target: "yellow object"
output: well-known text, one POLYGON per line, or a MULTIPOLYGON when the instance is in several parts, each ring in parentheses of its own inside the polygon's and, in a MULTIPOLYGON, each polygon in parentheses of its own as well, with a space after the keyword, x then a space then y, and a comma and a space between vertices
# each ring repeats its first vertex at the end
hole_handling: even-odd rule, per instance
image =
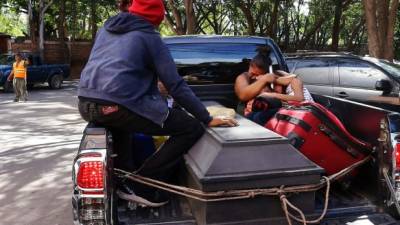
POLYGON ((22 59, 19 63, 15 62, 13 65, 14 77, 17 78, 23 78, 25 79, 27 74, 27 70, 25 65, 25 61, 23 60, 22 59))
POLYGON ((168 140, 169 136, 153 136, 153 140, 156 150, 158 150, 161 145, 165 143, 164 142, 168 140))
POLYGON ((234 109, 224 107, 220 106, 210 106, 206 108, 212 117, 218 117, 231 118, 231 119, 235 118, 236 113, 234 109))

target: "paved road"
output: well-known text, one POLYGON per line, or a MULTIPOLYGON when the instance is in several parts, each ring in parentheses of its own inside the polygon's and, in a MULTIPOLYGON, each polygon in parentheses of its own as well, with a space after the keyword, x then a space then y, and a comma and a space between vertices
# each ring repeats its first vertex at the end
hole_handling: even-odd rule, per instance
POLYGON ((72 225, 71 197, 71 163, 76 152, 85 123, 80 117, 76 109, 76 82, 68 82, 62 90, 51 90, 46 87, 39 87, 29 92, 29 101, 25 103, 15 103, 11 101, 14 95, 0 92, 0 225, 72 225))

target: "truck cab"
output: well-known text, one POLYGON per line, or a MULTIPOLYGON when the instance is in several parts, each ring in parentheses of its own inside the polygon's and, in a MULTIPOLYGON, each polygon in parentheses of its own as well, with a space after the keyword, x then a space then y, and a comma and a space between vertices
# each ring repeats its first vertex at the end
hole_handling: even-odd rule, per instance
MULTIPOLYGON (((22 55, 24 59, 29 61, 29 64, 27 68, 27 86, 32 87, 37 84, 48 83, 49 87, 53 89, 60 89, 64 80, 68 78, 70 74, 70 66, 67 64, 45 64, 39 55, 28 52, 23 52, 22 55)), ((7 92, 12 91, 12 84, 6 80, 12 70, 12 66, 15 60, 14 54, 4 54, 0 56, 0 86, 2 86, 4 91, 7 92)))
MULTIPOLYGON (((237 109, 236 118, 241 126, 233 128, 208 128, 206 133, 184 158, 182 168, 177 176, 181 185, 208 194, 229 191, 252 190, 317 184, 321 181, 324 171, 305 157, 292 146, 288 139, 250 121, 241 116, 240 105, 234 93, 233 85, 237 75, 247 70, 249 61, 255 54, 256 46, 266 45, 273 49, 271 54, 274 64, 274 69, 288 70, 285 60, 276 44, 270 38, 207 36, 168 37, 164 39, 177 65, 179 74, 185 79, 199 98, 207 105, 232 108, 237 109)), ((73 167, 72 175, 74 186, 72 199, 75 224, 225 224, 287 224, 287 219, 280 203, 280 196, 260 196, 254 195, 247 198, 213 202, 171 194, 171 201, 168 205, 158 208, 147 208, 119 199, 115 193, 114 178, 122 174, 113 170, 119 166, 115 164, 116 151, 113 134, 103 127, 94 127, 89 125, 85 130, 73 167)), ((398 151, 400 128, 400 117, 398 113, 363 104, 328 96, 314 95, 315 101, 327 108, 338 118, 352 135, 370 144, 374 150, 369 161, 364 164, 354 176, 348 176, 332 184, 328 200, 323 189, 288 195, 288 199, 306 214, 308 218, 316 218, 322 213, 325 201, 329 202, 325 217, 321 220, 321 224, 343 224, 352 223, 382 225, 399 223, 393 218, 398 215, 400 195, 400 159, 398 151)))

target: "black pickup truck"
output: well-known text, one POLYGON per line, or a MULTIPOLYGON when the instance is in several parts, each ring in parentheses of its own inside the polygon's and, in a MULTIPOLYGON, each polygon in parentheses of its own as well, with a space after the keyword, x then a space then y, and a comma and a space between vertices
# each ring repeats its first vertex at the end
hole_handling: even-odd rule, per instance
MULTIPOLYGON (((70 66, 67 64, 44 64, 41 59, 39 55, 24 52, 22 54, 24 58, 28 60, 30 64, 27 69, 27 86, 32 88, 35 84, 48 83, 49 87, 53 89, 60 89, 64 80, 68 78, 70 74, 70 66)), ((15 60, 13 59, 15 58, 13 54, 4 54, 0 56, 0 87, 3 87, 3 90, 6 92, 12 91, 12 85, 7 79, 12 69, 12 65, 15 60)))
MULTIPOLYGON (((240 115, 240 105, 234 93, 233 84, 237 75, 247 70, 249 61, 255 54, 256 47, 262 45, 270 46, 272 50, 271 56, 275 69, 288 70, 286 63, 277 45, 270 38, 248 37, 196 36, 164 38, 177 64, 179 73, 185 78, 197 95, 208 105, 218 105, 238 109, 236 116, 240 126, 232 128, 209 128, 201 139, 187 154, 177 179, 185 186, 208 193, 219 193, 230 190, 258 189, 288 186, 319 184, 324 171, 305 157, 290 144, 288 139, 277 134, 246 119, 240 115)), ((288 224, 279 196, 264 196, 250 195, 244 199, 205 202, 172 194, 170 204, 159 208, 146 208, 118 199, 114 185, 115 169, 114 160, 118 149, 114 149, 114 137, 107 129, 88 125, 85 131, 73 167, 72 178, 74 184, 72 198, 74 223, 79 225, 96 224, 158 224, 189 225, 202 224, 234 225, 288 224)), ((359 103, 327 96, 313 95, 315 101, 324 106, 337 116, 352 135, 372 145, 374 150, 371 159, 361 167, 357 173, 333 183, 329 194, 328 209, 320 224, 356 224, 389 225, 400 224, 395 218, 399 216, 400 184, 400 135, 400 114, 359 103)), ((326 188, 322 189, 288 195, 288 199, 305 213, 308 219, 315 219, 323 210, 326 188)), ((323 152, 325 146, 314 146, 323 152)))

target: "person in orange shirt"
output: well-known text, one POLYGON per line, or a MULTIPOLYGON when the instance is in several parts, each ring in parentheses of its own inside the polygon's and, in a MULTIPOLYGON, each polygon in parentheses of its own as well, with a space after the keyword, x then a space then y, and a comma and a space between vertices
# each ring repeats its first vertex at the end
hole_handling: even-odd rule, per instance
POLYGON ((17 61, 13 63, 13 68, 8 78, 8 82, 9 81, 13 80, 13 85, 16 96, 13 102, 17 102, 21 100, 25 102, 27 101, 27 89, 26 85, 27 73, 27 68, 28 64, 29 64, 27 60, 23 60, 22 55, 18 52, 15 56, 15 61, 17 61))

